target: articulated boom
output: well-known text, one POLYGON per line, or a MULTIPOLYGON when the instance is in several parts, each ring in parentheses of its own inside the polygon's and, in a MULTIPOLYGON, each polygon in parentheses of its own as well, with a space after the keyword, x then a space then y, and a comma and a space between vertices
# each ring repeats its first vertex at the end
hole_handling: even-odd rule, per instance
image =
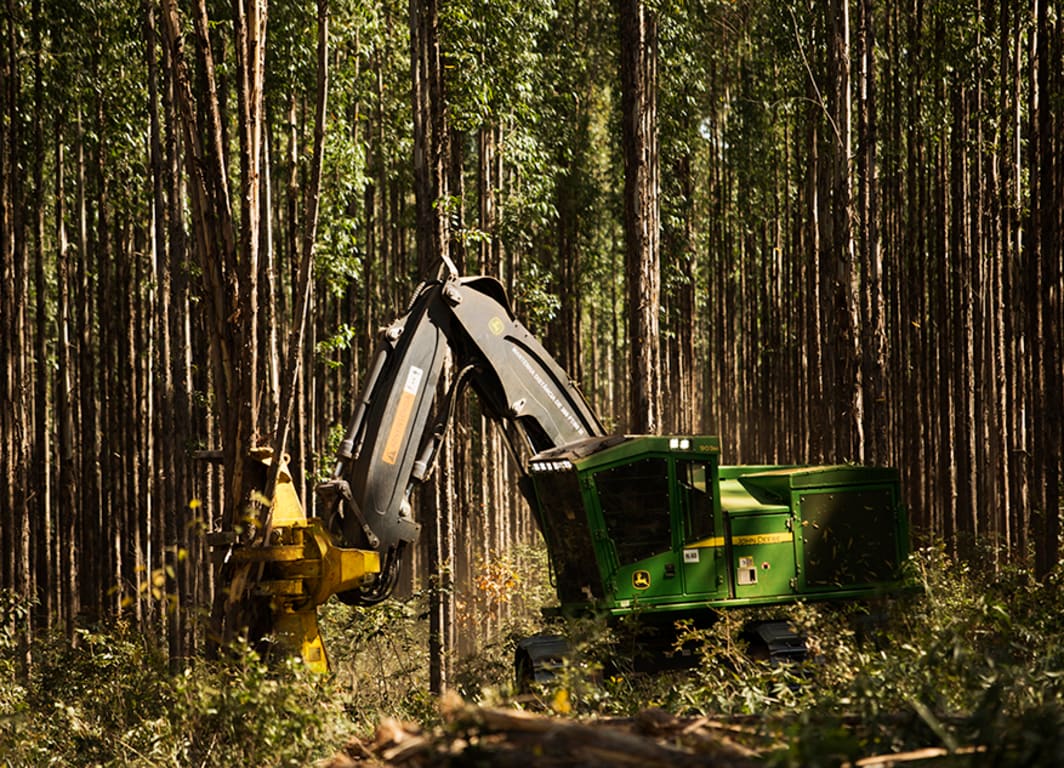
POLYGON ((507 437, 515 430, 523 434, 528 451, 539 452, 604 432, 596 417, 569 378, 532 335, 513 316, 500 283, 489 277, 473 277, 423 283, 406 312, 385 330, 369 377, 341 446, 332 480, 318 488, 326 503, 325 520, 345 544, 380 551, 383 573, 372 586, 343 594, 341 598, 360 603, 378 602, 393 589, 405 546, 416 539, 419 527, 411 513, 409 492, 429 475, 439 446, 449 426, 455 404, 465 385, 472 384, 488 414, 504 426, 507 437), (437 396, 441 372, 449 355, 456 371, 441 401, 437 396))

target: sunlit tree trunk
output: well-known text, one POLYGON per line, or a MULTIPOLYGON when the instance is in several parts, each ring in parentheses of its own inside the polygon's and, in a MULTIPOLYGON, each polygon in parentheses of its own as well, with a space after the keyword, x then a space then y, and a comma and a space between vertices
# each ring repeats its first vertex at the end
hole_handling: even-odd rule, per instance
POLYGON ((877 44, 874 7, 871 0, 860 0, 858 41, 856 52, 858 67, 858 100, 857 199, 858 243, 861 274, 861 319, 858 357, 860 361, 864 409, 864 441, 859 456, 872 463, 888 461, 889 431, 887 421, 890 394, 887 384, 891 376, 888 368, 886 331, 883 252, 880 241, 880 218, 882 214, 877 148, 879 140, 878 89, 875 55, 877 44))
POLYGON ((624 174, 626 276, 628 289, 628 332, 631 366, 628 429, 635 433, 655 433, 661 429, 661 406, 660 275, 659 167, 657 121, 657 24, 655 13, 641 0, 619 0, 618 9, 620 25, 622 130, 624 174))
MULTIPOLYGON (((414 134, 413 161, 416 213, 416 238, 419 272, 423 279, 431 279, 451 265, 450 251, 448 162, 450 158, 450 139, 445 106, 443 66, 439 33, 439 7, 435 0, 410 0, 410 32, 414 134)), ((429 617, 430 691, 440 694, 449 684, 453 639, 454 594, 451 585, 452 552, 454 529, 452 497, 454 477, 453 452, 446 445, 436 460, 436 484, 420 493, 421 513, 427 529, 424 541, 429 593, 429 617)), ((448 364, 439 379, 437 401, 441 402, 452 377, 448 364)))

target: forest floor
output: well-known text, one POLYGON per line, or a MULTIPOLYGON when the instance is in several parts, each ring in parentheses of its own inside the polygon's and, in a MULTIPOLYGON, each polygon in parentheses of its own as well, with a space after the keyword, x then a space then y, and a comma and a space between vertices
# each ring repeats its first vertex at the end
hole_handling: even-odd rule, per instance
MULTIPOLYGON (((447 766, 483 766, 493 768, 618 768, 629 765, 644 768, 690 768, 712 766, 719 768, 753 768, 776 762, 772 759, 787 751, 787 744, 766 730, 756 717, 716 719, 702 716, 679 717, 657 708, 645 709, 634 716, 578 719, 518 710, 470 705, 454 695, 441 700, 442 725, 429 730, 416 723, 388 719, 381 722, 371 740, 353 739, 326 764, 326 768, 440 768, 447 766)), ((978 758, 979 748, 961 748, 951 753, 944 748, 932 747, 907 752, 868 757, 852 762, 827 760, 844 768, 885 768, 903 765, 956 765, 955 759, 978 758)))
POLYGON ((367 768, 381 766, 424 768, 455 765, 482 765, 497 768, 559 768, 563 766, 640 766, 670 768, 711 764, 728 768, 743 768, 762 765, 763 750, 772 748, 753 729, 702 718, 680 718, 659 709, 647 709, 633 717, 575 719, 526 711, 468 705, 456 697, 441 701, 443 724, 429 731, 414 723, 391 719, 381 722, 372 741, 353 740, 328 764, 328 768, 367 768))

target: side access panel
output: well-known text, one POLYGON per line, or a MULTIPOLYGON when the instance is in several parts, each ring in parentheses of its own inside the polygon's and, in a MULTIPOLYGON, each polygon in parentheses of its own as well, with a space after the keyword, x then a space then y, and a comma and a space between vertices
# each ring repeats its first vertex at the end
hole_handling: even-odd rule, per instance
POLYGON ((801 536, 799 544, 803 566, 801 584, 803 591, 821 590, 888 582, 896 579, 899 567, 897 505, 893 487, 888 485, 854 489, 841 488, 796 493, 796 503, 801 515, 801 536))
POLYGON ((794 593, 796 585, 796 563, 791 514, 782 511, 771 513, 738 514, 730 517, 731 564, 735 599, 763 598, 790 595, 794 593))
POLYGON ((796 468, 745 475, 739 480, 753 496, 768 503, 788 502, 795 515, 795 548, 798 565, 798 592, 808 595, 845 595, 894 588, 899 584, 901 566, 908 554, 908 533, 901 503, 897 471, 884 468, 841 465, 837 466, 796 468))

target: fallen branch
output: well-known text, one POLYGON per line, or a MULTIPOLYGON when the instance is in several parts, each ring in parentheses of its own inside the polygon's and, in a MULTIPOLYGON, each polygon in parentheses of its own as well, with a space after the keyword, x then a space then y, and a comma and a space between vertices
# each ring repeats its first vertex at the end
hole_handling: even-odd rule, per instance
POLYGON ((852 763, 844 763, 841 768, 888 768, 900 764, 950 756, 959 756, 986 753, 986 746, 968 746, 952 750, 940 747, 926 748, 906 752, 880 755, 862 758, 852 763))
MULTIPOLYGON (((661 710, 647 710, 632 718, 606 718, 583 721, 502 708, 468 705, 456 696, 446 696, 439 702, 444 726, 432 733, 423 732, 418 725, 390 719, 381 722, 370 745, 354 739, 326 768, 349 768, 387 765, 426 768, 451 764, 458 756, 492 767, 525 766, 532 768, 565 768, 569 766, 637 766, 648 768, 695 768, 707 765, 707 759, 720 768, 753 768, 761 764, 762 752, 734 742, 730 735, 714 735, 707 720, 685 721, 661 710)), ((743 736, 754 735, 750 729, 739 729, 743 736)))

